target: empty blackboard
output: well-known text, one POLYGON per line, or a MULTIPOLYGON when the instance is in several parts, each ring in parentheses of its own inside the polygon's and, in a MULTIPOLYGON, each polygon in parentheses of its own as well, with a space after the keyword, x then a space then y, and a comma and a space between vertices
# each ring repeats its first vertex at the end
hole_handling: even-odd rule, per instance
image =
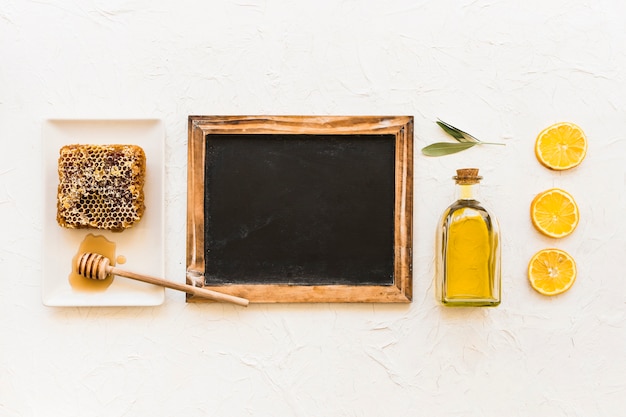
POLYGON ((248 298, 252 302, 406 302, 411 301, 412 117, 395 117, 222 116, 189 116, 188 231, 187 260, 188 278, 198 285, 248 298))

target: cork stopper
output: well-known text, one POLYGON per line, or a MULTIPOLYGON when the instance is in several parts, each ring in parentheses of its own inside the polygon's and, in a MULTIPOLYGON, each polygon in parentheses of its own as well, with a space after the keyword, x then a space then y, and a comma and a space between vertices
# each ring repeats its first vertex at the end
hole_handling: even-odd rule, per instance
POLYGON ((479 169, 475 168, 465 168, 461 169, 457 169, 457 175, 453 177, 457 184, 466 185, 474 184, 479 183, 482 177, 478 175, 479 169))

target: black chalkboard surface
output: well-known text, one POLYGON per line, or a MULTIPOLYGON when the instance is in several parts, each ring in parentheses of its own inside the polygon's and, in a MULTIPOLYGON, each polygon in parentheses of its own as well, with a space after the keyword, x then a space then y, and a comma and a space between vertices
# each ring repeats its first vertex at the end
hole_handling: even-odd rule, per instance
POLYGON ((188 191, 188 277, 201 278, 203 286, 246 297, 252 302, 408 302, 411 298, 411 247, 412 147, 412 118, 346 117, 319 118, 302 116, 242 117, 191 116, 188 191))
POLYGON ((306 285, 351 284, 393 285, 394 260, 393 243, 395 165, 395 137, 391 135, 330 136, 326 135, 209 135, 206 140, 205 185, 205 285, 232 283, 296 283, 306 285))

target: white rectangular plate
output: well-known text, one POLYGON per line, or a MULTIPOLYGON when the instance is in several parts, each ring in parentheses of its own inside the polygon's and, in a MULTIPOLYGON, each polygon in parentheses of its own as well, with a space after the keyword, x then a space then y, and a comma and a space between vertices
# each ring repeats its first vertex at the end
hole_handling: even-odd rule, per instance
POLYGON ((163 277, 164 271, 163 223, 164 205, 163 185, 164 181, 164 130, 161 120, 65 120, 56 119, 45 121, 42 128, 44 182, 43 265, 42 301, 46 306, 146 306, 163 304, 164 288, 117 276, 105 291, 82 291, 74 289, 69 282, 69 276, 72 270, 72 261, 86 235, 104 236, 108 240, 116 243, 116 255, 125 257, 127 262, 117 267, 142 274, 163 277), (146 153, 145 211, 142 219, 135 226, 118 233, 94 229, 69 229, 60 227, 56 221, 58 176, 58 160, 60 147, 71 144, 133 144, 142 147, 146 153))

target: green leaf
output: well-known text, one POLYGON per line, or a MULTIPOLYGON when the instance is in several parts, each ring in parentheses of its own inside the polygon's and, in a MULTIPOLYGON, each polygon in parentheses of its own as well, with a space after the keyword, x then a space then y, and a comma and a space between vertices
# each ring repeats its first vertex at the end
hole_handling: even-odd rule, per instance
POLYGON ((458 143, 438 142, 422 148, 422 153, 427 156, 442 156, 456 153, 470 148, 478 144, 478 142, 462 142, 458 143))
POLYGON ((459 129, 441 120, 435 122, 449 135, 456 139, 457 143, 437 142, 422 149, 422 153, 427 156, 442 156, 457 153, 479 144, 502 145, 505 144, 499 143, 483 142, 470 134, 459 129))
POLYGON ((462 132, 458 131, 459 130, 455 128, 442 121, 438 120, 436 123, 448 134, 458 140, 460 140, 464 139, 462 132))
POLYGON ((461 142, 480 142, 479 140, 470 134, 455 127, 439 119, 436 123, 447 133, 458 141, 461 142))

